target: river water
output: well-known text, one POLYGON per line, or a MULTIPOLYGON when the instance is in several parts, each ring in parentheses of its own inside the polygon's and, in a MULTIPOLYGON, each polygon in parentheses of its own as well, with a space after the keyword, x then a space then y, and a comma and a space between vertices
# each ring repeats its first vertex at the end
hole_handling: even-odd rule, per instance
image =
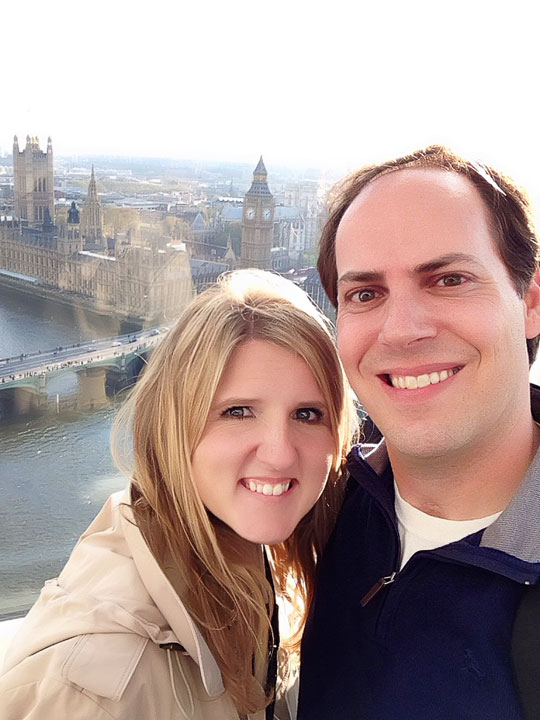
MULTIPOLYGON (((32 419, 4 420, 0 421, 0 618, 26 610, 36 599, 44 580, 56 576, 62 567, 79 535, 84 531, 109 494, 125 486, 127 481, 115 467, 108 449, 110 429, 115 410, 113 406, 97 411, 51 414, 32 419)), ((28 295, 0 285, 0 358, 117 335, 122 331, 118 320, 28 295)), ((61 382, 73 383, 74 377, 67 375, 61 382)))

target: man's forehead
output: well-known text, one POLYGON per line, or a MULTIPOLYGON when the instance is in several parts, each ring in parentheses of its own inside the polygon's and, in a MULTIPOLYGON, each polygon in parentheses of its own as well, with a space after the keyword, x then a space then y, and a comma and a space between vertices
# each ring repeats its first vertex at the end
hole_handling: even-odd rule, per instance
POLYGON ((433 167, 434 168, 409 168, 383 173, 361 190, 344 214, 341 225, 351 214, 355 214, 360 208, 370 209, 382 202, 387 211, 391 211, 392 207, 407 202, 411 213, 418 207, 433 207, 433 198, 438 198, 438 205, 445 202, 453 205, 459 203, 466 203, 471 200, 477 200, 482 202, 481 196, 473 183, 465 176, 456 172, 433 167))
POLYGON ((440 256, 469 253, 478 257, 491 255, 497 244, 490 217, 483 199, 473 183, 467 178, 457 173, 434 168, 415 168, 388 173, 374 181, 360 193, 343 216, 336 235, 336 262, 339 276, 352 271, 380 272, 384 268, 399 267, 411 270, 427 263, 436 262, 440 256))
POLYGON ((356 241, 360 243, 385 237, 392 237, 397 242, 403 237, 417 237, 420 243, 426 236, 433 235, 440 238, 443 247, 448 237, 484 233, 491 225, 489 213, 478 190, 468 178, 457 173, 435 168, 414 168, 387 173, 364 188, 347 209, 338 227, 336 237, 336 250, 339 255, 340 245, 356 241))

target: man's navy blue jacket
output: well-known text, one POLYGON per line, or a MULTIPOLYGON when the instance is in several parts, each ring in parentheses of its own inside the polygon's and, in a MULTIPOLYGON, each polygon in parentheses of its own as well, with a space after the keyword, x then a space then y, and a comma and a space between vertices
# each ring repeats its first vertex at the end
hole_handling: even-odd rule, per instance
POLYGON ((514 616, 525 587, 540 582, 540 450, 515 498, 491 527, 436 550, 417 552, 399 572, 400 544, 394 509, 393 479, 382 444, 371 456, 368 465, 359 446, 352 451, 349 463, 350 477, 346 499, 334 532, 321 561, 314 604, 305 631, 302 650, 298 720, 522 720, 523 716, 514 682, 510 648, 514 616), (374 588, 381 587, 363 607, 361 600, 374 588))

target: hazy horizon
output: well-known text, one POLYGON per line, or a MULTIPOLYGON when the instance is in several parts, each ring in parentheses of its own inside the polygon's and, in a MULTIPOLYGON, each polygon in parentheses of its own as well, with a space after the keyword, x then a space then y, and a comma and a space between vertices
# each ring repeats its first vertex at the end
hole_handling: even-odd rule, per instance
POLYGON ((27 134, 40 137, 42 148, 50 134, 56 157, 109 156, 255 164, 262 152, 267 167, 317 168, 324 172, 344 173, 366 163, 381 161, 437 142, 502 169, 540 198, 538 123, 535 110, 540 55, 533 0, 516 0, 511 7, 501 0, 456 0, 449 7, 425 0, 350 5, 346 0, 332 2, 274 0, 271 5, 255 5, 248 0, 203 0, 198 4, 156 0, 151 4, 138 0, 97 0, 89 6, 62 0, 28 1, 23 8, 10 3, 1 9, 2 39, 0 55, 13 80, 4 88, 0 130, 0 148, 10 153, 15 133, 23 146, 27 134))

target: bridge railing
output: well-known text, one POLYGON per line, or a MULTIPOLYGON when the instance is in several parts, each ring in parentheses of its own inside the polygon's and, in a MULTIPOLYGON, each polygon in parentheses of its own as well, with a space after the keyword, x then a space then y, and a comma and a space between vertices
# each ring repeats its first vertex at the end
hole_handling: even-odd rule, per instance
POLYGON ((132 338, 139 340, 149 338, 157 328, 148 328, 148 329, 136 331, 136 332, 96 339, 60 346, 45 350, 39 350, 28 353, 23 353, 11 356, 0 358, 0 365, 6 365, 27 359, 38 358, 46 356, 55 355, 59 352, 65 351, 71 349, 88 347, 90 350, 93 344, 101 343, 111 343, 118 341, 124 344, 132 338))

